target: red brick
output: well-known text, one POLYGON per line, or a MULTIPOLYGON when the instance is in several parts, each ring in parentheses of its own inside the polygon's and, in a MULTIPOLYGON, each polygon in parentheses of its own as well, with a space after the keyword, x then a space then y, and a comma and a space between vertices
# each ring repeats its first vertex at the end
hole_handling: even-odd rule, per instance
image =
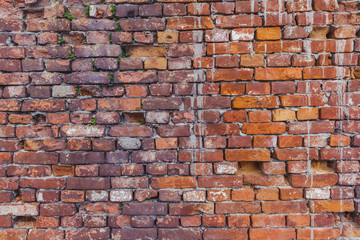
POLYGON ((238 228, 243 227, 249 227, 250 225, 250 218, 249 216, 245 216, 229 215, 228 218, 228 223, 229 227, 234 227, 238 228))
POLYGON ((206 229, 204 232, 204 239, 208 240, 212 239, 225 238, 231 240, 240 239, 238 240, 243 240, 248 239, 248 235, 246 229, 206 229))
POLYGON ((285 216, 283 215, 269 215, 271 216, 263 215, 252 215, 251 217, 252 227, 285 227, 285 216))
POLYGON ((258 189, 256 192, 256 199, 259 200, 278 200, 279 198, 279 189, 277 188, 268 188, 266 189, 258 189))
POLYGON ((175 30, 184 30, 203 29, 212 29, 213 27, 213 22, 211 18, 209 17, 184 17, 182 18, 172 18, 167 21, 167 25, 168 29, 175 30), (200 27, 198 27, 198 22, 200 22, 200 27))
POLYGON ((307 207, 305 201, 273 201, 271 202, 263 202, 262 205, 262 210, 263 212, 268 214, 275 213, 306 213, 307 211, 307 207))
POLYGON ((287 215, 287 219, 286 217, 287 222, 287 226, 294 227, 306 227, 310 225, 310 216, 305 214, 295 214, 293 215, 287 215))
POLYGON ((306 187, 310 186, 315 187, 319 187, 332 186, 336 184, 338 180, 338 178, 337 174, 331 173, 327 173, 325 174, 318 174, 314 175, 310 178, 306 175, 290 175, 289 177, 289 181, 292 187, 306 187))
POLYGON ((94 228, 92 229, 85 229, 67 230, 65 232, 65 238, 70 239, 77 239, 87 237, 94 238, 105 239, 110 237, 110 229, 108 228, 94 228))
POLYGON ((208 227, 224 227, 226 224, 226 217, 223 215, 215 215, 213 216, 203 216, 202 221, 203 226, 208 227))
POLYGON ((235 202, 237 203, 231 202, 227 202, 229 203, 216 203, 216 205, 215 210, 217 214, 245 213, 260 213, 260 203, 254 202, 235 202))
POLYGON ((36 219, 36 226, 39 228, 58 228, 59 226, 59 220, 58 218, 50 217, 46 217, 38 216, 36 219))
POLYGON ((274 238, 291 239, 295 239, 296 237, 295 229, 286 228, 270 229, 256 229, 252 228, 249 233, 250 237, 250 239, 270 239, 274 238))
POLYGON ((256 135, 258 136, 254 136, 253 146, 256 147, 260 147, 258 148, 265 147, 276 147, 277 145, 277 137, 275 136, 262 136, 256 135))
POLYGON ((253 70, 251 69, 242 68, 240 69, 218 69, 214 71, 210 70, 206 72, 206 75, 207 79, 214 81, 212 82, 223 81, 230 81, 243 80, 241 81, 251 80, 253 72, 253 70))
POLYGON ((226 28, 245 27, 252 27, 261 26, 262 22, 262 20, 260 16, 253 16, 253 17, 249 15, 237 15, 235 16, 218 16, 215 21, 216 27, 221 28, 226 28))
POLYGON ((231 196, 233 201, 254 201, 255 195, 253 189, 243 189, 241 190, 233 190, 231 196))
POLYGON ((234 108, 278 108, 279 106, 279 101, 278 97, 274 96, 270 96, 272 97, 237 97, 233 99, 232 106, 234 108))
POLYGON ((327 229, 318 229, 314 228, 316 229, 301 229, 297 230, 297 238, 306 239, 322 239, 326 238, 331 239, 335 239, 339 237, 340 237, 340 230, 339 228, 327 229))
POLYGON ((240 176, 228 176, 224 175, 226 176, 200 176, 198 179, 198 183, 199 187, 210 188, 215 188, 228 187, 228 188, 232 186, 238 187, 242 187, 243 183, 242 182, 242 177, 240 176))
POLYGON ((199 216, 184 216, 182 217, 181 218, 181 225, 185 227, 198 226, 202 225, 201 224, 201 217, 199 216))

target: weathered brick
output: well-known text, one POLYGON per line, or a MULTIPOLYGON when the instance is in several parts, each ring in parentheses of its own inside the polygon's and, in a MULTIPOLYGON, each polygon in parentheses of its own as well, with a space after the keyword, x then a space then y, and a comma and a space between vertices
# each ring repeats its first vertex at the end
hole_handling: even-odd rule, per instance
POLYGON ((20 181, 20 187, 26 188, 29 187, 43 189, 62 189, 65 187, 65 183, 64 179, 58 178, 38 179, 40 178, 22 178, 20 181))
POLYGON ((284 228, 272 229, 258 229, 252 228, 249 233, 250 237, 250 238, 257 239, 265 239, 270 237, 273 238, 293 239, 297 238, 296 237, 295 229, 284 228))
POLYGON ((0 212, 2 215, 21 216, 35 216, 39 215, 39 204, 1 204, 0 207, 0 212))
POLYGON ((184 30, 203 29, 212 29, 213 27, 213 22, 211 18, 209 17, 184 17, 182 18, 171 18, 167 21, 167 25, 168 29, 175 30, 184 30))
POLYGON ((156 189, 165 188, 193 188, 196 186, 196 182, 195 178, 191 177, 154 177, 151 182, 151 186, 156 189))
POLYGON ((271 202, 263 202, 262 205, 262 211, 269 214, 272 213, 306 213, 307 211, 307 207, 305 201, 275 201, 271 202))
POLYGON ((157 233, 156 229, 152 228, 131 228, 129 229, 114 229, 112 232, 112 239, 118 240, 123 239, 139 239, 143 238, 156 239, 157 237, 157 233))
POLYGON ((71 178, 68 178, 67 181, 67 188, 70 189, 106 189, 110 188, 110 179, 106 178, 98 178, 94 177, 82 178, 75 177, 71 178), (86 180, 86 181, 83 180, 87 179, 86 180))
POLYGON ((270 96, 272 97, 237 97, 233 99, 232 106, 234 108, 275 108, 279 107, 279 101, 278 97, 274 96, 270 96))
POLYGON ((154 18, 152 19, 136 19, 120 20, 119 22, 121 29, 125 30, 126 31, 154 31, 165 30, 165 19, 160 19, 154 18))
POLYGON ((64 79, 65 83, 76 84, 93 84, 110 83, 109 74, 105 72, 94 73, 92 72, 74 72, 76 73, 71 73, 64 76, 64 79))
POLYGON ((104 19, 90 19, 82 18, 80 19, 76 19, 72 21, 72 30, 79 31, 87 31, 106 30, 115 30, 116 28, 116 22, 112 20, 104 19))
POLYGON ((229 161, 270 161, 270 152, 267 150, 258 150, 254 149, 254 150, 247 149, 243 149, 239 150, 237 149, 231 150, 233 149, 227 149, 229 150, 225 150, 225 159, 229 161))
POLYGON ((27 21, 26 30, 30 32, 52 31, 57 32, 65 32, 70 31, 70 21, 67 19, 54 19, 38 20, 32 19, 34 20, 29 19, 31 20, 27 21))
POLYGON ((151 129, 146 126, 113 126, 115 127, 111 127, 109 133, 110 136, 127 137, 135 137, 140 136, 147 137, 152 135, 151 129))
POLYGON ((283 123, 244 123, 241 131, 247 134, 281 134, 285 132, 286 130, 286 125, 283 123))
POLYGON ((54 153, 31 152, 30 152, 16 152, 13 157, 13 162, 19 164, 57 164, 58 162, 58 154, 54 153))

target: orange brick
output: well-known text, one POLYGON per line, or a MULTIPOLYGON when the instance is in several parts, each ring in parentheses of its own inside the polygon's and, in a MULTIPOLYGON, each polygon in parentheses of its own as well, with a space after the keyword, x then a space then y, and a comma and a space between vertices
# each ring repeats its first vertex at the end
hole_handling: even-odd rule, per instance
POLYGON ((255 80, 298 80, 302 79, 302 69, 300 68, 256 68, 255 71, 255 80))
POLYGON ((354 204, 353 200, 316 200, 310 202, 310 212, 316 213, 327 212, 350 212, 354 211, 354 204))
POLYGON ((327 229, 323 229, 319 228, 319 229, 314 228, 312 229, 298 229, 297 232, 297 238, 300 239, 337 239, 340 237, 341 231, 340 233, 340 228, 327 229))
POLYGON ((242 127, 241 131, 246 134, 281 134, 285 132, 286 130, 286 125, 283 123, 244 123, 242 127))
POLYGON ((130 57, 162 57, 166 56, 166 47, 164 46, 132 46, 128 51, 128 52, 130 55, 130 57))
POLYGON ((282 52, 282 42, 280 41, 261 41, 263 42, 258 42, 254 43, 254 51, 256 54, 263 53, 278 53, 282 52))
POLYGON ((226 149, 225 152, 225 159, 229 161, 270 161, 270 152, 271 151, 263 149, 265 150, 260 149, 256 150, 250 149, 226 149))
POLYGON ((330 146, 348 146, 350 143, 350 138, 348 136, 340 135, 331 135, 330 138, 330 146))
POLYGON ((261 188, 263 189, 258 189, 256 192, 256 200, 278 200, 279 198, 279 189, 277 188, 261 188))
POLYGON ((254 112, 249 112, 249 122, 270 122, 271 120, 271 111, 252 111, 254 112))
POLYGON ((240 110, 236 111, 229 111, 224 113, 223 116, 223 120, 226 122, 245 122, 247 117, 247 114, 245 110, 240 110))
POLYGON ((305 213, 308 211, 306 201, 270 201, 266 202, 262 202, 262 210, 263 212, 268 214, 275 213, 305 213))
POLYGON ((311 120, 318 119, 319 117, 319 109, 317 108, 299 108, 297 112, 297 119, 300 120, 311 120))
POLYGON ((253 69, 250 69, 243 68, 239 69, 216 69, 215 71, 209 70, 208 70, 206 75, 208 80, 211 80, 215 82, 218 81, 230 81, 243 80, 241 81, 251 80, 252 78, 253 73, 253 69))
POLYGON ((127 85, 126 87, 125 85, 126 95, 126 96, 131 97, 143 97, 147 96, 147 88, 146 86, 138 85, 127 85))
POLYGON ((254 228, 250 228, 249 235, 250 233, 250 239, 290 239, 288 240, 297 238, 296 237, 295 229, 285 228, 270 229, 254 228))
POLYGON ((222 83, 221 86, 221 95, 243 95, 245 92, 245 84, 243 83, 222 83))
POLYGON ((306 227, 310 225, 310 215, 304 214, 301 214, 297 215, 287 215, 287 226, 294 227, 306 227))
POLYGON ((207 46, 207 51, 208 55, 219 54, 249 54, 251 51, 251 43, 249 42, 235 42, 231 43, 209 43, 207 46))
POLYGON ((276 147, 277 145, 277 137, 275 136, 254 136, 253 141, 253 147, 263 148, 270 147, 276 147))
POLYGON ((275 108, 279 107, 279 100, 277 96, 263 97, 257 97, 253 96, 255 97, 235 97, 232 103, 232 107, 235 108, 275 108))
POLYGON ((144 64, 144 68, 147 69, 161 70, 165 70, 167 67, 167 59, 165 58, 147 58, 149 59, 145 59, 144 64))
POLYGON ((178 43, 179 35, 179 33, 178 32, 166 31, 164 32, 157 32, 157 37, 158 43, 178 43))
POLYGON ((55 176, 74 176, 75 167, 70 165, 54 165, 52 168, 55 176))
POLYGON ((177 147, 177 138, 157 138, 159 139, 155 139, 156 147, 158 149, 176 149, 177 147))
POLYGON ((294 187, 322 187, 331 186, 335 185, 338 181, 338 177, 337 174, 333 173, 326 173, 322 174, 318 174, 314 175, 310 178, 306 175, 295 175, 293 174, 289 176, 289 181, 291 186, 294 187))
POLYGON ((249 188, 250 189, 233 190, 231 194, 231 199, 234 201, 253 201, 255 197, 255 195, 254 190, 249 188))
POLYGON ((278 109, 273 111, 273 121, 289 121, 294 120, 296 119, 295 115, 295 111, 294 111, 287 109, 278 109))
POLYGON ((195 188, 196 186, 196 178, 194 177, 189 177, 191 176, 187 177, 153 177, 151 180, 151 185, 154 189, 169 188, 195 188))
POLYGON ((290 200, 301 199, 303 196, 303 191, 302 189, 292 188, 280 188, 280 199, 283 200, 290 200))
POLYGON ((285 227, 285 216, 283 215, 252 215, 251 217, 252 227, 285 227))
POLYGON ((280 27, 268 27, 264 28, 259 28, 256 30, 256 34, 255 36, 256 40, 277 40, 281 38, 281 31, 280 27))
POLYGON ((245 67, 263 67, 264 65, 264 56, 259 54, 249 55, 244 54, 246 55, 241 55, 240 62, 240 66, 245 67))
MULTIPOLYGON (((313 67, 309 68, 305 68, 303 72, 303 78, 306 79, 335 79, 338 75, 338 71, 337 73, 336 67, 313 67)), ((345 76, 349 74, 345 72, 345 76)))
POLYGON ((302 145, 302 136, 279 136, 278 144, 280 148, 284 148, 301 147, 302 145))

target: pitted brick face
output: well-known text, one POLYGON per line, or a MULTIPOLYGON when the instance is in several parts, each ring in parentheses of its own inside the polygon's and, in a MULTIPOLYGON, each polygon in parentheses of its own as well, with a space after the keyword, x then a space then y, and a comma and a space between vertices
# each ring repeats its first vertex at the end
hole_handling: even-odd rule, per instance
POLYGON ((347 0, 249 0, 242 1, 182 0, 0 0, 0 239, 115 239, 206 239, 360 239, 360 123, 359 12, 359 2, 347 0))

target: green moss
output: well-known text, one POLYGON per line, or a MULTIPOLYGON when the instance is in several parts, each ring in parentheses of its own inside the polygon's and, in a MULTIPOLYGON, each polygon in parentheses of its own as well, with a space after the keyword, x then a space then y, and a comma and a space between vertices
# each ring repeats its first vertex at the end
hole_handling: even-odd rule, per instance
POLYGON ((90 7, 91 6, 85 6, 85 13, 86 17, 89 17, 90 7))
POLYGON ((67 52, 69 53, 69 56, 71 60, 75 60, 75 56, 73 52, 71 51, 67 52))
POLYGON ((110 6, 111 13, 112 11, 112 16, 115 16, 116 10, 115 6, 116 5, 112 4, 110 6))
POLYGON ((120 22, 118 21, 116 21, 116 26, 117 24, 116 30, 117 32, 121 31, 121 29, 120 22))
POLYGON ((112 44, 112 36, 110 32, 108 35, 108 36, 110 44, 112 44))
POLYGON ((111 85, 112 84, 114 84, 114 73, 110 73, 109 77, 111 85))
POLYGON ((59 35, 58 39, 58 43, 61 45, 65 44, 66 42, 61 35, 60 37, 59 35))
POLYGON ((80 95, 80 90, 82 89, 78 86, 76 86, 74 87, 77 95, 80 95))
POLYGON ((74 18, 74 17, 71 13, 69 9, 67 9, 64 15, 64 17, 70 20, 71 22, 74 18))

